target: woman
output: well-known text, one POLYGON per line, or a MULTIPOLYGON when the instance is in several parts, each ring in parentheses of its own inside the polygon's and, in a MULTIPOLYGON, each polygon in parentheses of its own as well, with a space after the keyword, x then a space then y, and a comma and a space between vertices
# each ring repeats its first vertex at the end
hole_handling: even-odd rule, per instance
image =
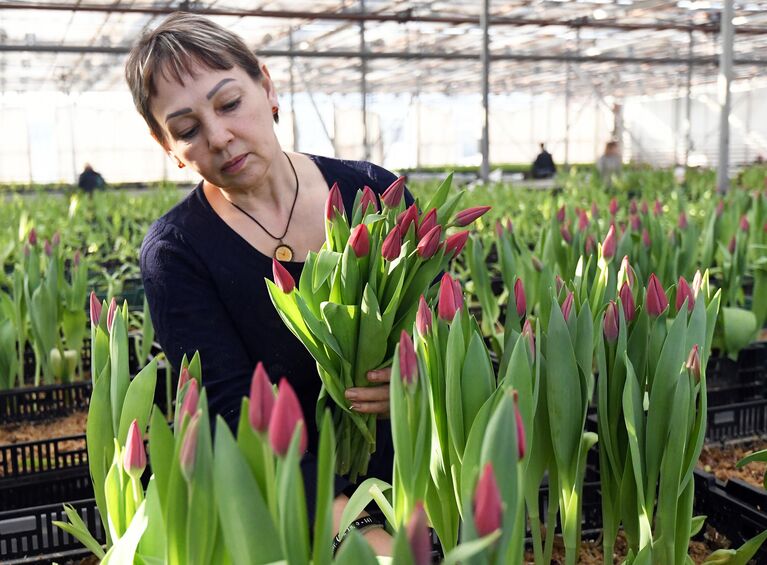
MULTIPOLYGON (((370 163, 345 161, 282 151, 272 127, 278 120, 279 100, 266 66, 260 63, 238 36, 203 18, 177 12, 139 40, 126 64, 126 76, 136 106, 154 137, 179 167, 190 167, 204 178, 189 196, 151 226, 141 249, 141 272, 156 334, 172 364, 177 368, 183 355, 200 351, 211 414, 221 414, 232 429, 236 429, 241 398, 248 394, 250 379, 257 362, 261 361, 272 378, 287 377, 300 398, 309 434, 309 449, 302 462, 310 510, 314 505, 316 426, 314 415, 320 384, 314 360, 282 323, 268 297, 264 277, 272 278, 272 257, 279 258, 297 281, 308 251, 318 251, 324 242, 324 206, 331 184, 338 182, 346 209, 351 211, 357 189, 367 185, 380 195, 395 178, 392 173, 370 163)), ((371 387, 348 389, 347 396, 353 409, 365 413, 388 414, 388 370, 369 373, 371 387)), ((392 452, 389 425, 379 425, 378 450, 370 464, 371 474, 387 479, 391 474, 392 452)), ((388 554, 391 539, 380 527, 366 530, 364 535, 379 554, 388 554)), ((338 526, 350 486, 338 476, 334 509, 338 526)))

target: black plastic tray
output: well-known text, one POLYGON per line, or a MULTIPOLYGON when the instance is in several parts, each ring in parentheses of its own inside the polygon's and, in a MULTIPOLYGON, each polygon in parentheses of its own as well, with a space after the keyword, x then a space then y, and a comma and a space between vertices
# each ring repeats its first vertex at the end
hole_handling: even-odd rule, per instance
POLYGON ((66 415, 74 411, 86 409, 89 405, 92 388, 90 380, 86 381, 64 384, 45 385, 37 387, 25 387, 0 391, 0 424, 5 424, 25 421, 42 420, 66 415))
POLYGON ((759 399, 720 406, 709 406, 708 412, 706 438, 706 442, 722 442, 734 440, 741 440, 760 437, 767 434, 767 399, 759 399))

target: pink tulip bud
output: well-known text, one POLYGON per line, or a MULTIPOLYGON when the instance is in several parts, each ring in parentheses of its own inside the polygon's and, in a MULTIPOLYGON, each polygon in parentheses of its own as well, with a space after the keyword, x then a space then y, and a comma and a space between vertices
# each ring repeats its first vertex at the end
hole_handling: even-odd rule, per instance
POLYGON ((680 276, 677 287, 675 306, 677 311, 680 311, 686 299, 687 301, 687 307, 689 312, 693 311, 695 300, 691 289, 685 278, 680 276))
POLYGON ((46 256, 51 257, 53 252, 52 247, 50 242, 46 239, 44 243, 44 252, 46 256))
POLYGON ((429 212, 424 215, 418 225, 417 236, 420 240, 427 233, 437 225, 437 210, 433 207, 429 212))
POLYGON ((249 401, 249 421, 252 428, 259 433, 264 433, 268 431, 269 424, 275 403, 275 399, 272 384, 262 362, 258 362, 251 381, 249 401))
POLYGON ((524 423, 518 405, 518 395, 516 391, 514 391, 514 405, 516 429, 516 434, 518 453, 518 459, 521 460, 524 458, 526 451, 526 441, 524 423))
POLYGON ((536 271, 537 272, 542 272, 543 268, 543 264, 537 256, 533 255, 531 258, 531 262, 533 267, 536 271))
POLYGON ((715 212, 717 217, 721 217, 724 211, 724 201, 720 199, 717 204, 715 212))
POLYGON ((341 215, 344 215, 345 210, 343 200, 340 189, 337 182, 334 182, 327 197, 325 208, 325 216, 328 221, 333 221, 335 217, 336 212, 341 215))
POLYGON ((633 269, 630 264, 628 255, 625 255, 621 262, 620 270, 625 273, 625 277, 630 287, 634 288, 636 284, 636 277, 633 269))
POLYGON ((95 326, 99 324, 102 308, 100 301, 98 300, 94 291, 92 291, 90 295, 90 316, 91 324, 95 326))
POLYGON ((750 228, 750 224, 746 215, 745 214, 741 216, 739 224, 741 231, 748 233, 748 232, 750 228))
POLYGON ((189 372, 188 367, 183 367, 181 370, 177 386, 177 396, 183 388, 186 383, 190 381, 191 377, 189 372))
POLYGON ((663 207, 662 203, 658 200, 656 199, 653 212, 655 216, 659 216, 662 215, 663 211, 663 207))
POLYGON ((407 332, 402 330, 399 345, 400 377, 405 385, 410 385, 414 383, 418 376, 418 364, 413 342, 407 332))
POLYGON ((464 303, 463 298, 463 291, 460 282, 456 279, 452 279, 452 284, 454 299, 454 301, 458 309, 462 308, 464 303))
POLYGON ((185 431, 181 447, 179 453, 180 467, 182 474, 187 482, 191 482, 193 477, 194 472, 200 420, 202 412, 198 410, 191 418, 190 422, 185 431))
POLYGON ((678 223, 678 227, 683 230, 687 229, 688 225, 688 220, 685 212, 683 211, 679 213, 678 223))
POLYGON ((422 501, 417 501, 413 512, 407 525, 407 538, 412 553, 414 565, 431 565, 431 557, 432 543, 429 531, 426 513, 422 501))
POLYGON ((368 255, 370 251, 370 240, 368 230, 366 224, 362 223, 356 226, 352 231, 349 238, 349 243, 356 257, 360 258, 368 255))
POLYGON ((668 307, 668 299, 662 287, 655 274, 653 273, 650 277, 646 293, 646 307, 649 315, 653 317, 660 316, 668 307))
POLYGON ((651 247, 651 241, 648 230, 645 227, 642 232, 642 241, 643 245, 647 248, 651 247))
POLYGON ((442 278, 440 284, 437 312, 439 318, 447 322, 452 322, 456 312, 460 309, 461 305, 457 303, 455 290, 453 285, 453 281, 449 274, 445 273, 442 278))
POLYGON ((411 224, 415 226, 416 233, 418 230, 418 211, 416 205, 412 204, 398 216, 397 221, 401 230, 400 231, 405 237, 411 224))
POLYGON ((282 264, 274 258, 272 260, 274 284, 285 294, 289 294, 295 289, 295 282, 292 276, 282 264))
POLYGON ((731 255, 735 254, 737 246, 736 236, 733 235, 728 245, 728 251, 731 255))
POLYGON ((74 267, 78 267, 80 265, 81 259, 81 255, 79 250, 76 250, 73 256, 72 262, 74 267))
POLYGON ((592 202, 591 207, 591 215, 593 219, 597 219, 599 216, 599 209, 596 203, 597 202, 592 202))
POLYGON ((629 211, 630 215, 635 215, 638 213, 638 209, 636 201, 632 199, 629 206, 629 211))
POLYGON ((624 281, 619 293, 620 298, 625 320, 629 323, 634 320, 636 307, 632 292, 628 281, 624 281))
POLYGON ((588 228, 590 222, 587 215, 585 211, 581 210, 578 220, 578 230, 582 232, 588 228))
POLYGON ((504 228, 502 223, 500 220, 496 220, 495 227, 495 232, 498 239, 502 238, 504 234, 504 228))
POLYGON ((618 208, 619 208, 617 199, 614 197, 610 200, 609 207, 609 211, 611 215, 611 216, 615 216, 617 214, 618 208))
POLYGON ((461 231, 463 232, 458 232, 448 237, 445 241, 445 256, 449 258, 455 258, 461 253, 469 237, 469 231, 461 231))
POLYGON ((525 321, 522 330, 522 335, 528 342, 531 359, 535 359, 535 336, 529 319, 525 321))
POLYGON ((396 224, 385 239, 382 245, 382 257, 389 261, 393 261, 399 257, 401 250, 401 240, 402 236, 398 226, 396 224))
POLYGON ((366 185, 363 190, 360 200, 360 208, 364 214, 368 207, 372 207, 375 212, 379 211, 378 210, 378 202, 374 192, 370 187, 366 185))
POLYGON ((595 240, 592 234, 589 234, 586 239, 584 247, 584 252, 585 250, 586 255, 590 255, 593 253, 595 245, 595 240))
POLYGON ((37 242, 37 234, 35 228, 31 228, 31 229, 28 235, 28 242, 30 246, 36 246, 37 242))
POLYGON ((422 294, 420 298, 416 318, 416 329, 421 336, 427 335, 432 326, 432 313, 422 294))
POLYGON ((692 283, 692 287, 693 297, 697 298, 701 288, 702 284, 702 275, 700 270, 696 270, 692 283))
POLYGON ((560 223, 564 222, 566 215, 566 210, 564 205, 557 210, 556 214, 556 218, 559 223, 560 223))
POLYGON ((649 214, 649 209, 648 205, 646 201, 643 201, 640 208, 641 214, 646 216, 647 215, 649 214))
POLYGON ((307 447, 307 432, 300 404, 293 389, 284 377, 280 381, 276 403, 273 410, 269 425, 269 438, 272 449, 278 456, 283 456, 287 453, 297 426, 301 425, 299 449, 299 453, 303 454, 307 447))
POLYGON ((61 241, 61 236, 59 231, 55 231, 52 237, 52 245, 55 247, 59 246, 61 241))
POLYGON ((511 219, 508 219, 506 223, 506 229, 509 234, 512 234, 513 232, 513 224, 511 219))
POLYGON ((698 344, 695 344, 691 350, 687 359, 685 366, 690 373, 694 376, 696 382, 700 382, 701 372, 701 363, 698 344))
POLYGON ((503 512, 500 492, 495 477, 492 464, 488 462, 485 466, 481 476, 477 484, 474 501, 474 517, 475 527, 479 536, 483 537, 492 533, 499 529, 501 525, 503 512))
POLYGON ((563 224, 560 228, 560 233, 562 238, 568 245, 572 243, 572 235, 569 230, 567 224, 563 224))
POLYGON ((616 303, 614 301, 610 301, 606 308, 603 325, 605 338, 611 343, 613 343, 617 340, 619 332, 619 314, 616 303))
POLYGON ((126 441, 125 450, 123 456, 123 465, 125 472, 135 479, 140 478, 143 473, 147 463, 146 453, 141 433, 135 418, 130 425, 126 441))
POLYGON ((23 254, 25 258, 28 258, 30 256, 31 252, 29 244, 25 244, 23 248, 23 254))
POLYGON ((514 292, 516 310, 517 314, 520 319, 525 317, 526 313, 526 299, 524 285, 521 279, 517 278, 515 282, 513 290, 514 292))
POLYGON ((555 286, 557 295, 559 295, 561 291, 565 284, 562 278, 557 274, 555 277, 555 286))
POLYGON ((386 189, 382 195, 381 199, 384 205, 389 208, 395 208, 399 206, 404 195, 405 185, 405 176, 400 176, 386 189))
POLYGON ((572 309, 574 300, 574 296, 572 292, 568 292, 568 294, 565 299, 562 305, 562 313, 565 321, 569 321, 569 319, 572 309))
POLYGON ((117 310, 117 303, 115 298, 113 297, 110 302, 108 309, 107 318, 107 328, 110 333, 112 330, 114 320, 117 310))
POLYGON ((602 245, 602 254, 603 258, 609 261, 613 258, 616 252, 616 245, 615 226, 611 225, 605 238, 602 245))
POLYGON ((442 226, 437 225, 424 236, 419 242, 417 246, 417 252, 418 256, 425 260, 431 258, 437 251, 439 249, 442 232, 442 226))
POLYGON ((191 418, 197 410, 199 399, 198 381, 195 379, 191 379, 187 388, 186 393, 184 396, 179 414, 179 421, 182 422, 185 416, 189 416, 191 418))
POLYGON ((633 215, 631 216, 630 217, 630 224, 632 231, 639 231, 641 228, 641 221, 638 215, 633 215))
POLYGON ((457 213, 454 222, 455 225, 459 227, 464 227, 470 224, 483 215, 488 212, 491 208, 490 206, 478 206, 463 210, 457 213))

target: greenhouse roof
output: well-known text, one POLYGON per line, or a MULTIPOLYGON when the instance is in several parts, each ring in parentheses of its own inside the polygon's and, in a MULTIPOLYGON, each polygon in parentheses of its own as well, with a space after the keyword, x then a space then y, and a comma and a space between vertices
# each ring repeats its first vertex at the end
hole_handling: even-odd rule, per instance
MULTIPOLYGON (((0 0, 0 92, 125 90, 123 67, 127 52, 140 33, 159 24, 165 14, 181 9, 202 13, 241 35, 265 59, 280 91, 289 91, 292 65, 295 92, 357 93, 364 87, 368 93, 481 93, 482 2, 475 0, 414 1, 400 0, 294 0, 254 2, 247 0, 156 1, 134 0, 0 0)), ((497 95, 515 92, 560 93, 568 87, 574 94, 625 96, 686 89, 689 68, 692 85, 716 81, 719 49, 719 20, 723 2, 704 0, 659 1, 655 0, 579 1, 553 0, 490 1, 489 31, 491 64, 489 91, 497 95)), ((767 63, 767 2, 735 3, 735 80, 763 78, 767 63)))

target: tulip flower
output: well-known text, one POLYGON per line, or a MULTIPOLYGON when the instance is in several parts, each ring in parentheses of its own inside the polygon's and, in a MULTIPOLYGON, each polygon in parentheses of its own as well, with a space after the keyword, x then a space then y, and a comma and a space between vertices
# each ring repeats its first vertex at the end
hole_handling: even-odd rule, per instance
POLYGON ((419 242, 417 246, 417 255, 423 259, 429 259, 435 254, 439 247, 442 230, 441 226, 437 225, 424 236, 419 242))
POLYGON ((651 241, 648 230, 645 227, 642 232, 642 242, 645 247, 648 248, 651 246, 651 241))
POLYGON ((332 221, 335 216, 334 209, 341 215, 343 215, 345 211, 343 200, 338 184, 336 181, 332 186, 327 198, 325 208, 325 216, 327 220, 332 221))
POLYGON ((492 533, 500 528, 503 514, 500 492, 493 471, 492 465, 489 461, 485 466, 476 488, 474 502, 474 517, 475 527, 479 536, 483 537, 492 533))
POLYGON ((660 283, 654 273, 650 277, 646 293, 646 307, 649 315, 653 317, 657 317, 665 311, 668 306, 668 299, 660 283))
POLYGON ((562 238, 567 244, 571 244, 573 239, 568 227, 566 223, 560 227, 560 233, 562 238))
POLYGON ((273 267, 273 276, 276 286, 286 294, 290 294, 295 288, 295 282, 292 276, 282 264, 274 258, 272 259, 273 267))
POLYGON ((78 267, 81 261, 81 254, 79 250, 76 250, 73 256, 72 262, 74 267, 78 267))
POLYGON ((400 337, 399 346, 400 375, 404 384, 409 385, 414 383, 418 376, 418 363, 413 342, 407 332, 403 330, 400 337))
POLYGON ((502 223, 500 220, 496 220, 495 227, 495 231, 497 238, 502 238, 503 236, 504 228, 502 223))
POLYGON ((275 404, 275 399, 272 384, 262 362, 258 362, 251 381, 249 401, 249 411, 248 415, 250 424, 254 430, 260 433, 265 433, 268 429, 270 420, 275 404))
POLYGON ((618 203, 617 199, 614 197, 610 200, 609 207, 609 211, 612 216, 616 216, 618 209, 618 203))
POLYGON ((619 295, 626 322, 629 323, 634 320, 636 308, 634 298, 627 280, 624 282, 619 292, 619 295))
POLYGON ((31 252, 30 247, 28 244, 25 244, 23 248, 23 254, 25 258, 28 258, 29 257, 31 252))
POLYGON ((543 268, 543 264, 540 260, 539 258, 534 255, 531 258, 531 262, 533 267, 536 271, 537 272, 542 272, 543 268))
POLYGON ((35 228, 31 228, 31 229, 28 235, 28 242, 30 246, 36 246, 37 242, 37 234, 35 228))
POLYGON ((180 467, 182 474, 187 482, 191 482, 194 471, 200 418, 203 412, 197 411, 193 416, 185 432, 183 440, 179 453, 180 467))
POLYGON ((384 205, 389 208, 395 208, 400 205, 404 195, 405 183, 405 176, 400 176, 386 189, 382 195, 381 199, 384 205))
POLYGON ((125 449, 123 455, 123 467, 126 473, 136 480, 140 478, 146 468, 147 460, 142 436, 135 418, 130 425, 126 441, 125 449))
POLYGON ((622 258, 620 269, 625 275, 625 277, 628 282, 630 287, 634 288, 636 284, 636 279, 635 274, 630 264, 628 255, 626 255, 622 258))
POLYGON ((609 261, 614 257, 616 250, 616 242, 615 229, 614 225, 611 225, 605 238, 602 245, 602 254, 603 258, 609 261))
POLYGON ((375 212, 379 211, 378 210, 378 202, 375 194, 369 186, 365 185, 363 189, 362 194, 360 200, 360 208, 364 213, 369 206, 372 206, 375 212))
POLYGON ((453 287, 453 281, 449 274, 445 273, 442 278, 440 285, 437 312, 439 318, 447 322, 452 321, 456 313, 460 308, 462 304, 459 305, 456 301, 456 294, 453 287))
POLYGON ((509 234, 513 233, 513 224, 511 219, 508 219, 506 223, 506 229, 509 234))
POLYGON ((569 321, 570 314, 572 310, 574 300, 574 296, 572 292, 569 292, 562 305, 562 311, 565 321, 569 321))
POLYGON ((593 253, 595 245, 595 241, 593 235, 589 234, 586 239, 584 247, 585 252, 587 255, 591 255, 593 253))
POLYGON ((491 208, 490 206, 477 206, 479 207, 474 207, 463 210, 457 213, 454 222, 455 225, 459 227, 464 227, 470 224, 483 215, 488 212, 491 208))
POLYGON ((431 565, 431 557, 432 543, 429 531, 426 513, 422 501, 417 501, 413 512, 407 525, 407 538, 412 553, 414 565, 431 565))
POLYGON ((610 301, 606 308, 603 325, 604 327, 604 334, 609 343, 615 343, 617 340, 619 332, 619 314, 616 303, 614 301, 610 301))
POLYGON ((698 344, 695 344, 691 350, 685 364, 686 369, 694 376, 696 382, 700 382, 701 372, 701 363, 698 344))
POLYGON ((518 459, 521 460, 524 458, 526 451, 526 441, 524 423, 518 405, 518 396, 515 390, 514 395, 515 421, 518 455, 518 459))
POLYGON ((179 415, 179 422, 182 422, 185 415, 187 415, 191 418, 194 414, 196 412, 199 400, 199 396, 198 383, 196 379, 191 379, 182 403, 179 415))
POLYGON ((684 211, 681 211, 679 215, 678 221, 678 225, 679 229, 685 230, 688 226, 688 222, 686 214, 684 211))
POLYGON ((746 215, 745 214, 741 216, 739 224, 741 231, 748 233, 748 232, 750 228, 750 224, 746 215))
POLYGON ((94 291, 92 291, 90 295, 90 318, 92 326, 96 326, 99 324, 102 308, 101 302, 98 300, 94 291))
POLYGON ((462 308, 464 303, 463 298, 463 293, 462 288, 460 282, 456 279, 451 279, 453 291, 454 301, 458 309, 462 308))
POLYGON ((640 208, 641 214, 646 216, 647 215, 649 214, 649 209, 648 205, 646 201, 643 201, 640 208))
POLYGON ((639 231, 641 228, 641 221, 638 215, 633 215, 631 216, 630 217, 630 221, 631 229, 634 231, 639 231))
POLYGON ((418 231, 418 211, 416 205, 412 204, 398 216, 397 221, 400 228, 400 232, 404 235, 406 235, 411 224, 415 226, 416 231, 418 231))
POLYGON ((110 302, 108 309, 107 318, 107 329, 111 332, 112 327, 114 319, 117 309, 117 303, 115 298, 113 297, 110 302))
POLYGON ((360 258, 368 255, 370 248, 370 242, 369 233, 366 224, 360 223, 352 230, 349 239, 349 243, 356 257, 360 258))
POLYGON ((663 211, 663 206, 660 200, 656 199, 654 206, 653 212, 655 216, 659 216, 662 215, 663 211))
POLYGON ((591 209, 591 215, 593 219, 597 219, 599 216, 599 209, 596 203, 597 202, 592 202, 591 209))
POLYGON ((279 391, 269 424, 269 438, 272 449, 278 456, 285 456, 288 450, 297 426, 301 426, 299 448, 299 453, 303 454, 307 447, 307 432, 300 404, 293 389, 285 378, 281 378, 279 385, 279 391))
POLYGON ((586 213, 583 209, 579 214, 578 225, 578 230, 581 231, 585 231, 588 227, 590 222, 586 213))
POLYGON ((56 247, 60 245, 61 237, 60 233, 61 232, 57 231, 53 233, 51 244, 52 242, 52 246, 56 247))
POLYGON ((565 222, 564 221, 566 216, 566 212, 565 207, 564 205, 557 210, 556 214, 556 218, 559 223, 565 222))
POLYGON ((629 211, 630 215, 636 215, 638 211, 638 209, 637 204, 635 200, 631 200, 629 207, 629 211))
POLYGON ((392 261, 399 257, 401 250, 401 240, 402 236, 400 231, 399 226, 395 225, 394 227, 386 237, 382 245, 382 257, 387 260, 392 261))
POLYGON ((677 288, 675 306, 678 312, 684 304, 685 300, 687 300, 687 307, 689 312, 692 312, 695 300, 691 288, 684 277, 680 277, 678 281, 677 288))
POLYGON ((449 236, 445 241, 445 255, 451 258, 457 257, 463 249, 469 237, 469 231, 462 231, 449 236))
POLYGON ((529 319, 525 321, 522 330, 522 335, 528 342, 529 349, 532 359, 536 358, 535 357, 535 338, 533 330, 529 319))
POLYGON ((183 367, 181 370, 177 387, 177 391, 180 392, 183 388, 186 383, 191 379, 189 371, 187 367, 183 367))
POLYGON ((736 237, 733 235, 728 245, 728 251, 731 255, 735 254, 736 248, 737 248, 737 244, 736 237))
POLYGON ((555 285, 557 296, 560 293, 565 284, 562 278, 557 274, 555 277, 555 285))
POLYGON ((422 294, 420 298, 419 305, 416 317, 416 329, 421 336, 427 335, 432 326, 432 313, 422 294))
POLYGON ((427 233, 437 225, 437 210, 433 207, 429 212, 424 215, 421 220, 417 230, 417 236, 420 240, 427 233))
POLYGON ((53 251, 52 248, 51 243, 46 239, 44 243, 44 252, 46 256, 51 257, 53 251))
POLYGON ((521 279, 517 278, 513 288, 515 300, 516 311, 519 318, 524 318, 526 314, 526 299, 524 285, 521 279))

